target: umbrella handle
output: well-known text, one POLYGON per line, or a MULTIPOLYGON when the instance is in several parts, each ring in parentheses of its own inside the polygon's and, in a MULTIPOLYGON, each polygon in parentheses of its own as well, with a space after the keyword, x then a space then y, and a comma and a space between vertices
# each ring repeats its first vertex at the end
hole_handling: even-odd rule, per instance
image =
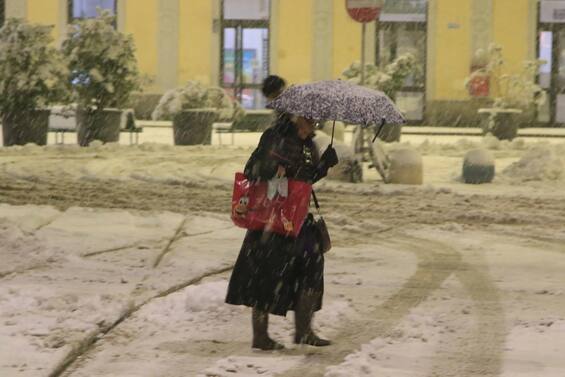
POLYGON ((383 129, 386 122, 385 118, 382 118, 381 124, 376 133, 375 134, 374 139, 373 137, 372 143, 374 143, 380 134, 383 129))
POLYGON ((330 146, 333 146, 334 135, 335 129, 335 120, 334 118, 333 123, 332 132, 330 146))

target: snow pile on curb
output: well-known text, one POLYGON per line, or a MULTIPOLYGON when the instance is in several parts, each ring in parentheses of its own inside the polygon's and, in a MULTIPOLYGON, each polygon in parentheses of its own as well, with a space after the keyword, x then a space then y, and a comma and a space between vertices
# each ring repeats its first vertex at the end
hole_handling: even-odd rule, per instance
MULTIPOLYGON (((413 147, 424 155, 430 155, 439 154, 449 156, 453 156, 457 155, 461 156, 468 151, 474 149, 485 149, 498 152, 498 154, 505 155, 509 154, 514 155, 518 152, 523 151, 530 147, 543 146, 548 146, 549 144, 543 141, 528 141, 519 138, 512 141, 500 140, 491 135, 487 135, 478 141, 474 141, 467 138, 462 138, 452 143, 440 143, 426 139, 421 143, 412 145, 413 147)), ((411 142, 385 144, 385 149, 390 150, 403 146, 411 146, 411 142)))
POLYGON ((555 181, 565 179, 565 148, 559 148, 535 147, 530 150, 518 161, 512 164, 503 171, 503 174, 512 179, 523 182, 532 181, 555 181))

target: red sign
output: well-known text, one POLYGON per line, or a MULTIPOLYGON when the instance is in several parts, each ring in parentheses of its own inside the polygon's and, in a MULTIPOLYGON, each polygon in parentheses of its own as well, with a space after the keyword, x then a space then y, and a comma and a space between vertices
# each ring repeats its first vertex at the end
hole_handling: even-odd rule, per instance
POLYGON ((364 23, 373 21, 377 19, 380 13, 382 5, 382 0, 346 0, 346 7, 349 14, 355 21, 364 23))
POLYGON ((468 87, 470 95, 474 97, 489 97, 489 75, 474 75, 470 81, 468 87))

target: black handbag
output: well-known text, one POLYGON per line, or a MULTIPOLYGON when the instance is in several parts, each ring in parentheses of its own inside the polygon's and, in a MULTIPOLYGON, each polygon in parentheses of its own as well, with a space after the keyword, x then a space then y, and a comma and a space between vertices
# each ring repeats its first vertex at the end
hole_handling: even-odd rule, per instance
POLYGON ((320 207, 314 190, 312 190, 312 197, 314 201, 315 206, 318 213, 319 217, 318 219, 314 219, 312 226, 314 230, 317 242, 318 243, 320 252, 325 253, 331 249, 332 245, 331 240, 327 226, 323 217, 320 211, 320 207))

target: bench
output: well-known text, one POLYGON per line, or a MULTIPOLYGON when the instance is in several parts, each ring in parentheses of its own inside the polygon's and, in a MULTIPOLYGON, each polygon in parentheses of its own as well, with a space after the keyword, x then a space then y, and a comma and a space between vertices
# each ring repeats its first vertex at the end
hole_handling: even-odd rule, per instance
POLYGON ((213 123, 212 127, 212 131, 218 134, 219 144, 222 145, 222 141, 221 136, 222 133, 231 133, 231 145, 235 144, 234 143, 234 134, 233 123, 229 123, 217 122, 218 123, 213 123))
MULTIPOLYGON (((64 139, 65 133, 76 133, 76 124, 75 109, 67 107, 57 106, 51 109, 51 113, 49 119, 49 123, 48 132, 55 132, 55 144, 64 144, 64 139)), ((139 143, 139 134, 143 132, 143 127, 137 124, 134 115, 133 109, 127 109, 122 112, 120 132, 129 132, 129 141, 130 145, 137 144, 139 143)))

